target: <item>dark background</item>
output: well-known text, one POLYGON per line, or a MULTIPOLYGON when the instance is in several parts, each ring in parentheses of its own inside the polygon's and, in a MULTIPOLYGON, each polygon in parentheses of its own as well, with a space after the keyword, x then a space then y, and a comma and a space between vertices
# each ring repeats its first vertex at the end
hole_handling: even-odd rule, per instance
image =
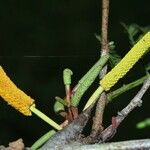
MULTIPOLYGON (((73 78, 73 86, 80 78, 95 62, 99 57, 100 46, 99 42, 94 35, 96 33, 100 33, 101 17, 101 5, 100 0, 45 0, 41 1, 37 0, 28 0, 24 1, 14 0, 0 0, 0 63, 11 78, 21 89, 36 100, 37 107, 59 123, 62 120, 58 116, 54 114, 53 109, 54 97, 57 95, 63 97, 64 95, 64 89, 62 79, 62 72, 64 68, 68 67, 72 69, 74 73, 73 78)), ((124 30, 120 23, 123 22, 127 24, 136 23, 142 26, 146 26, 150 25, 150 21, 149 17, 150 13, 150 1, 148 0, 139 1, 135 0, 116 0, 110 2, 109 38, 111 40, 115 41, 118 53, 122 56, 129 50, 130 45, 126 34, 124 34, 124 30)), ((9 106, 1 99, 0 104, 0 144, 7 144, 12 141, 22 137, 27 146, 29 146, 42 135, 51 129, 51 127, 34 115, 31 117, 25 117, 21 114, 9 106)), ((136 130, 135 125, 138 122, 149 116, 149 96, 147 91, 143 98, 144 102, 143 107, 137 109, 122 123, 114 140, 122 140, 144 138, 149 138, 149 128, 142 130, 136 130)), ((108 105, 105 115, 105 126, 109 124, 113 115, 114 115, 130 101, 140 88, 138 87, 124 94, 118 98, 118 100, 108 105)), ((123 82, 127 83, 144 75, 143 64, 149 61, 149 56, 145 56, 145 61, 138 62, 134 68, 127 75, 124 79, 119 82, 121 86, 123 82)), ((87 94, 89 96, 98 84, 96 83, 87 94)), ((85 95, 83 99, 87 98, 85 95)))

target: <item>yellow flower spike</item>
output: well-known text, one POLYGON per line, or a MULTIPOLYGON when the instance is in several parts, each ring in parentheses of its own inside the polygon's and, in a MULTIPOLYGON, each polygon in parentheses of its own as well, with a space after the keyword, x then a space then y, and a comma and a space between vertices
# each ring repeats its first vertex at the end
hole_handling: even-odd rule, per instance
POLYGON ((6 74, 0 65, 0 96, 10 105, 20 112, 27 116, 31 116, 32 114, 30 108, 31 105, 34 105, 34 101, 31 97, 27 95, 22 91, 18 88, 17 87, 10 79, 6 74))
POLYGON ((138 43, 134 45, 134 46, 125 56, 109 73, 100 81, 100 85, 104 88, 105 91, 108 91, 111 87, 115 85, 119 79, 123 77, 133 66, 144 54, 148 49, 150 46, 150 32, 148 32, 138 43))
POLYGON ((36 108, 35 107, 34 101, 31 97, 27 95, 22 91, 18 88, 17 87, 10 79, 6 74, 0 65, 0 96, 10 105, 23 114, 27 116, 31 116, 32 114, 32 112, 42 119, 43 120, 53 127, 58 130, 60 130, 63 128, 55 122, 40 111, 36 108))
POLYGON ((107 91, 118 82, 118 80, 124 76, 133 66, 149 49, 150 47, 150 32, 148 32, 143 38, 136 43, 133 47, 125 56, 109 73, 108 72, 100 82, 100 85, 90 98, 86 104, 83 110, 87 109, 94 101, 96 101, 99 96, 104 90, 107 91))

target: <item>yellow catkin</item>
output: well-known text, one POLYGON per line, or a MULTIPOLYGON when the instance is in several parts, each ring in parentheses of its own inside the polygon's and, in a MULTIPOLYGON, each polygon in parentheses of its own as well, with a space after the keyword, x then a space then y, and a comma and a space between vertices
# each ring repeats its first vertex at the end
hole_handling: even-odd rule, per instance
POLYGON ((34 105, 34 100, 18 88, 17 87, 10 79, 6 74, 1 66, 0 67, 0 96, 10 105, 20 112, 27 116, 31 116, 32 114, 30 110, 30 106, 33 105, 34 105))
POLYGON ((133 66, 144 54, 149 48, 150 46, 150 32, 149 32, 136 44, 135 45, 125 56, 109 73, 100 81, 100 85, 104 88, 105 91, 108 91, 111 87, 115 85, 119 79, 123 77, 133 66))

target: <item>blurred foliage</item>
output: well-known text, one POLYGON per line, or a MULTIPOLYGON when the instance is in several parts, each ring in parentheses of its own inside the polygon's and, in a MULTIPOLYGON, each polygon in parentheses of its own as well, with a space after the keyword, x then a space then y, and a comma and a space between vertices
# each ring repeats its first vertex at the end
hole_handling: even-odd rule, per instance
MULTIPOLYGON (((112 69, 121 59, 121 58, 117 53, 115 49, 116 47, 114 41, 110 41, 112 42, 109 42, 109 58, 110 56, 109 61, 112 69)), ((101 36, 96 34, 95 35, 96 39, 100 42, 101 42, 101 36)))
MULTIPOLYGON (((142 27, 134 23, 133 23, 129 25, 124 24, 126 23, 121 22, 121 24, 124 28, 126 33, 127 33, 129 42, 132 47, 138 40, 140 40, 144 35, 144 34, 148 32, 149 30, 150 32, 150 26, 142 27)), ((109 50, 110 50, 109 52, 110 58, 109 60, 111 68, 113 68, 121 59, 121 55, 120 57, 116 50, 116 46, 114 42, 115 41, 111 41, 110 43, 109 41, 109 50)), ((100 42, 101 42, 101 35, 95 34, 96 39, 100 42)), ((145 67, 146 72, 148 72, 150 69, 150 63, 148 63, 145 67)))
POLYGON ((139 129, 143 129, 147 127, 150 127, 150 118, 147 118, 142 121, 136 124, 136 128, 139 129))
POLYGON ((145 65, 145 69, 147 73, 148 72, 150 71, 150 61, 149 63, 145 65))
POLYGON ((121 23, 122 26, 124 27, 125 31, 128 35, 129 41, 132 47, 141 37, 142 39, 143 35, 149 31, 150 31, 150 26, 142 27, 138 25, 133 23, 134 24, 126 25, 125 23, 121 23))

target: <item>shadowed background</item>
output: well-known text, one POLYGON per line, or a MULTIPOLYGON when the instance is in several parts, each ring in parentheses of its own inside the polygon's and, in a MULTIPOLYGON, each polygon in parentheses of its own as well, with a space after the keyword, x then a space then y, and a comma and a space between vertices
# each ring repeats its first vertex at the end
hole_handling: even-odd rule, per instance
MULTIPOLYGON (((78 1, 72 0, 54 0, 34 1, 28 0, 24 1, 14 0, 15 1, 6 0, 4 1, 0 1, 0 63, 11 78, 19 87, 29 95, 36 100, 37 107, 59 123, 63 120, 53 113, 53 107, 54 99, 55 95, 63 97, 65 92, 62 80, 62 72, 64 68, 68 67, 72 69, 74 73, 73 78, 73 86, 80 78, 96 61, 99 57, 100 46, 99 42, 95 37, 95 33, 100 34, 101 16, 101 5, 99 0, 89 1, 91 0, 82 0, 78 1)), ((149 15, 150 11, 149 7, 150 1, 148 0, 138 1, 134 0, 130 1, 129 0, 123 1, 118 0, 110 2, 109 38, 109 40, 115 40, 117 52, 122 56, 130 49, 128 39, 120 22, 123 22, 127 24, 136 23, 142 26, 150 25, 149 15)), ((31 117, 25 117, 13 109, 4 102, 0 100, 0 144, 9 144, 7 143, 22 137, 28 147, 29 146, 42 135, 52 128, 35 116, 31 117)), ((149 136, 149 128, 142 130, 136 130, 135 124, 148 116, 149 114, 148 102, 149 96, 147 91, 143 99, 144 103, 142 107, 135 110, 123 123, 120 127, 114 140, 125 140, 130 139, 145 138, 149 136)), ((113 115, 114 115, 129 102, 138 91, 139 87, 138 87, 117 98, 117 101, 108 105, 105 115, 105 126, 109 124, 113 115)), ((120 86, 121 86, 123 82, 127 83, 144 75, 143 64, 149 61, 148 56, 143 60, 137 63, 134 68, 130 71, 124 79, 119 82, 120 86)), ((87 96, 82 97, 85 101, 91 94, 97 86, 97 82, 87 93, 87 96)))

